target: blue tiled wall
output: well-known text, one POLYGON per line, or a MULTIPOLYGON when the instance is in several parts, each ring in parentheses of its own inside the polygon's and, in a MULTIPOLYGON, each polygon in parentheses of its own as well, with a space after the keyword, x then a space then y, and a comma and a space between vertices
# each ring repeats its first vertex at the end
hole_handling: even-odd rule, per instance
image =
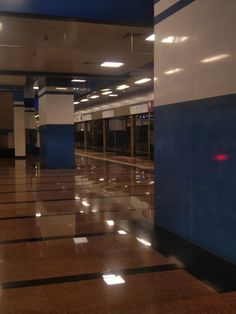
POLYGON ((155 156, 156 168, 155 172, 156 180, 156 211, 155 222, 166 229, 177 234, 222 257, 236 264, 236 141, 236 95, 229 95, 220 97, 170 105, 155 107, 155 156))
POLYGON ((74 129, 74 125, 45 125, 40 127, 40 152, 41 160, 42 164, 48 168, 74 168, 75 166, 74 154, 75 142, 74 129))

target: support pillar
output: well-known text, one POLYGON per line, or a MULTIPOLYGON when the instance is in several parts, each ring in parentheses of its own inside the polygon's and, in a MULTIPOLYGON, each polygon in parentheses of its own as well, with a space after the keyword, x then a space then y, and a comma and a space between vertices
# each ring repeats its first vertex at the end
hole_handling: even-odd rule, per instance
POLYGON ((48 168, 74 168, 75 164, 74 151, 75 147, 74 122, 74 100, 73 91, 67 88, 65 92, 57 91, 57 89, 52 87, 49 88, 45 87, 39 93, 39 108, 40 130, 40 149, 41 163, 48 168))
POLYGON ((14 109, 14 139, 15 157, 26 157, 26 148, 25 127, 25 110, 24 103, 23 92, 21 93, 14 93, 13 97, 14 109))

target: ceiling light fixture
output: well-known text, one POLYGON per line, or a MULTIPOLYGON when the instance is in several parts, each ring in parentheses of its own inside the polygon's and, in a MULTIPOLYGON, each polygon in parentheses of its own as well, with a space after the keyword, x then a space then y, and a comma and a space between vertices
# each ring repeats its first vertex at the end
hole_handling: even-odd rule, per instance
POLYGON ((104 62, 99 66, 104 67, 118 68, 124 65, 124 63, 120 62, 104 62))
POLYGON ((82 102, 86 102, 90 101, 86 98, 85 98, 80 101, 82 102))
POLYGON ((76 105, 80 103, 81 102, 78 101, 74 102, 74 105, 76 105))
POLYGON ((112 90, 107 88, 105 89, 100 90, 103 92, 104 92, 112 90))
POLYGON ((124 85, 117 86, 116 89, 117 90, 124 90, 130 88, 130 86, 126 84, 122 84, 124 85))
POLYGON ((107 92, 103 92, 102 95, 107 95, 112 94, 112 91, 105 91, 107 92))
POLYGON ((155 41, 155 34, 153 34, 149 36, 144 40, 149 41, 155 41))
POLYGON ((117 97, 119 95, 115 94, 109 94, 109 97, 117 97))
POLYGON ((39 87, 38 86, 34 86, 33 89, 35 90, 39 90, 39 87))
POLYGON ((87 81, 84 79, 72 79, 71 82, 75 83, 79 82, 77 83, 83 83, 87 81))
POLYGON ((230 56, 229 54, 222 54, 214 56, 201 60, 202 63, 207 63, 216 61, 226 58, 230 56))
POLYGON ((56 90, 68 90, 68 88, 64 87, 56 87, 56 90))
POLYGON ((89 98, 93 99, 96 99, 100 97, 99 95, 94 95, 89 98))
POLYGON ((135 82, 135 84, 139 84, 137 85, 142 84, 143 84, 152 80, 149 78, 143 78, 145 79, 141 79, 135 82))

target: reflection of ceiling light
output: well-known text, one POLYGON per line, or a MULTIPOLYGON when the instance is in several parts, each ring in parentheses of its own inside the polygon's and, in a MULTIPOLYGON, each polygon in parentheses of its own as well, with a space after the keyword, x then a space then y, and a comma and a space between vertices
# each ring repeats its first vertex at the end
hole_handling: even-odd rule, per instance
POLYGON ((86 102, 90 101, 86 98, 85 98, 80 101, 82 102, 86 102))
POLYGON ((153 34, 149 36, 144 40, 149 41, 155 41, 155 34, 153 34))
POLYGON ((83 200, 82 203, 85 207, 89 207, 91 205, 85 200, 83 200))
POLYGON ((56 90, 68 90, 68 88, 64 87, 56 87, 56 90))
POLYGON ((34 86, 33 89, 35 90, 39 90, 39 87, 38 86, 34 86))
POLYGON ((211 57, 201 60, 202 63, 207 63, 216 61, 226 58, 230 56, 229 54, 222 54, 218 55, 211 57))
POLYGON ((99 95, 94 95, 89 98, 93 99, 96 99, 100 97, 99 95))
POLYGON ((111 285, 124 284, 125 282, 125 281, 120 275, 116 275, 112 274, 110 275, 103 275, 103 279, 106 283, 107 285, 111 285))
POLYGON ((20 45, 6 44, 0 44, 0 47, 13 48, 22 48, 24 47, 20 45))
POLYGON ((81 83, 86 82, 86 80, 84 79, 72 79, 71 82, 76 83, 76 82, 81 83))
POLYGON ((114 221, 112 220, 106 220, 106 223, 110 226, 114 226, 114 221))
POLYGON ((77 194, 75 197, 75 200, 80 200, 80 198, 77 194))
POLYGON ((110 97, 117 97, 119 95, 115 94, 109 94, 110 97))
POLYGON ((126 235, 128 233, 126 231, 122 230, 118 230, 118 233, 122 235, 126 235))
POLYGON ((76 105, 80 103, 81 102, 78 101, 74 102, 74 105, 76 105))
POLYGON ((116 89, 117 90, 121 90, 128 89, 130 86, 126 84, 122 84, 124 85, 117 86, 116 89))
POLYGON ((183 70, 179 68, 175 68, 177 69, 172 69, 165 72, 166 75, 174 74, 179 72, 183 70))
POLYGON ((106 179, 103 178, 100 178, 99 181, 102 182, 106 179))
POLYGON ((2 33, 3 29, 3 24, 4 23, 0 22, 0 30, 2 33))
POLYGON ((124 63, 120 62, 105 62, 100 65, 102 67, 107 67, 118 68, 124 65, 124 63))
POLYGON ((73 238, 74 243, 77 244, 88 243, 88 239, 85 237, 76 237, 78 238, 73 238))
POLYGON ((39 118, 39 115, 35 115, 35 118, 39 118))
POLYGON ((143 84, 152 80, 149 78, 143 78, 145 79, 141 79, 135 82, 135 84, 143 84))
POLYGON ((169 36, 164 38, 160 41, 163 43, 171 43, 169 44, 173 43, 178 44, 176 43, 181 43, 187 40, 188 38, 187 36, 181 37, 169 36))
POLYGON ((151 246, 151 243, 141 238, 136 238, 138 241, 147 246, 151 246))
POLYGON ((95 213, 98 211, 96 209, 91 209, 93 210, 90 212, 95 213))
POLYGON ((108 95, 112 93, 112 91, 105 91, 107 92, 103 92, 102 95, 108 95))
POLYGON ((80 212, 81 214, 85 212, 81 210, 80 212))
POLYGON ((36 216, 37 217, 41 217, 43 215, 40 213, 36 213, 35 217, 36 216))

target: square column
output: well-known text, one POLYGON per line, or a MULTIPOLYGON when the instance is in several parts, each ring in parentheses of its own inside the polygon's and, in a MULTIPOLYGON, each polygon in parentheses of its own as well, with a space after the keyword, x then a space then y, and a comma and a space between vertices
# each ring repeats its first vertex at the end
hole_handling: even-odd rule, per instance
POLYGON ((39 108, 40 130, 40 155, 42 164, 48 168, 74 168, 75 166, 74 154, 75 142, 74 119, 74 97, 72 93, 64 93, 52 91, 52 88, 49 89, 45 88, 39 93, 39 108))

